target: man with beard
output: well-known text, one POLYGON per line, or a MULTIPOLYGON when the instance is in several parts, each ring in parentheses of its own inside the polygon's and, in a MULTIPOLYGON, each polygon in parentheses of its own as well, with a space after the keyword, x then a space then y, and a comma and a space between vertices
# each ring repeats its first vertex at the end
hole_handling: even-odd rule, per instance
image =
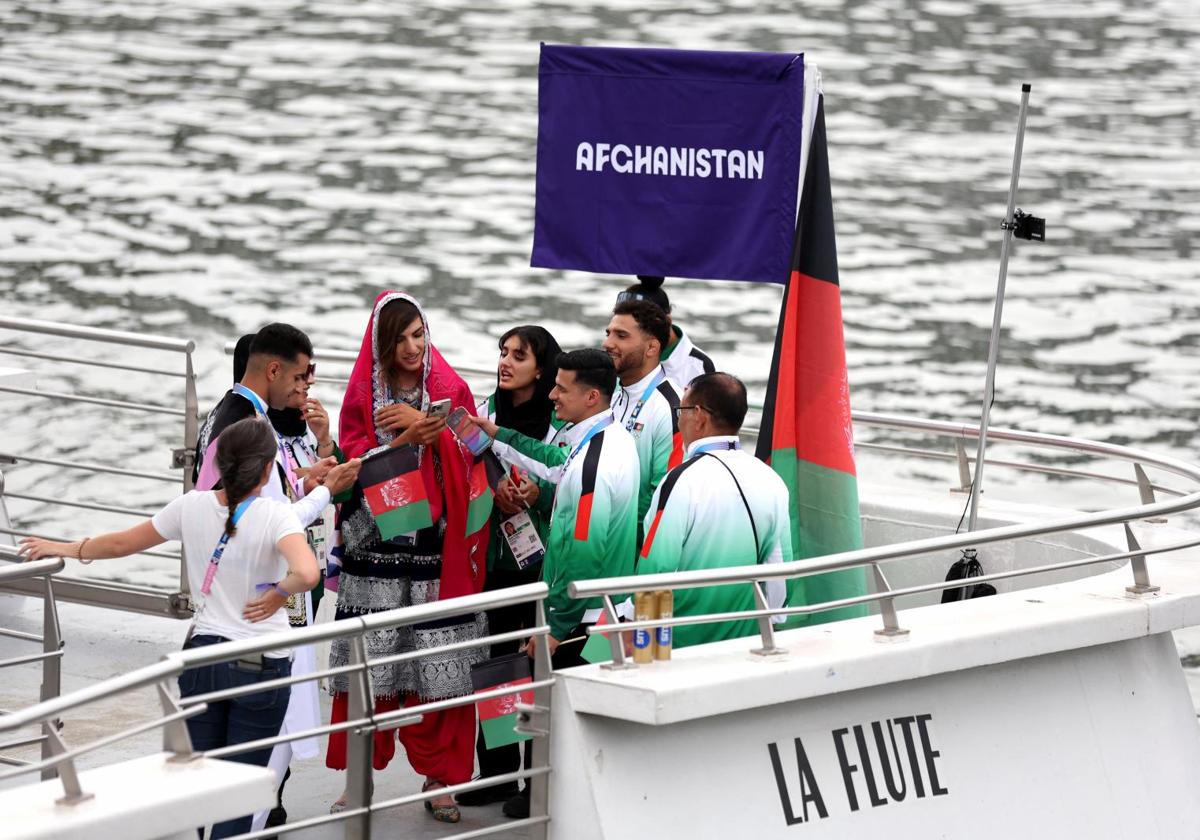
POLYGON ((681 387, 686 387, 694 378, 715 372, 715 366, 711 359, 694 344, 691 339, 674 320, 671 304, 663 285, 665 277, 638 275, 638 283, 630 286, 617 295, 617 304, 629 300, 645 300, 657 305, 666 313, 669 327, 669 340, 661 354, 661 363, 669 379, 681 387))
POLYGON ((643 537, 642 524, 654 493, 667 471, 682 462, 682 443, 674 410, 680 403, 676 386, 670 382, 660 362, 662 350, 668 344, 670 332, 667 316, 659 306, 644 300, 626 300, 617 304, 607 328, 603 348, 613 361, 621 385, 611 404, 615 420, 634 438, 639 459, 638 544, 640 549, 643 537))

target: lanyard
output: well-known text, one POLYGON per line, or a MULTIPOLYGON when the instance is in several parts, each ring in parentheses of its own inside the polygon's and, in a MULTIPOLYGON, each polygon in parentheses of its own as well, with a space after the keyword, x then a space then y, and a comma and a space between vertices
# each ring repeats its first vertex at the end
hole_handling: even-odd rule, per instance
POLYGON ((692 454, 693 457, 703 454, 718 451, 724 451, 737 450, 741 448, 739 442, 735 440, 729 441, 716 442, 704 445, 695 449, 692 454))
MULTIPOLYGON (((213 581, 226 546, 229 540, 229 534, 223 532, 210 558, 201 589, 202 594, 206 596, 210 594, 213 581)), ((236 508, 233 515, 233 523, 235 527, 242 516, 255 499, 251 498, 243 501, 236 508)))
POLYGON ((654 391, 666 378, 665 370, 660 367, 657 374, 643 392, 641 396, 638 400, 631 414, 625 421, 625 430, 632 432, 636 421, 648 399, 654 391))
POLYGON ((291 490, 297 496, 304 495, 297 491, 294 485, 296 480, 295 470, 298 466, 297 461, 285 443, 282 437, 270 422, 266 406, 257 394, 240 383, 236 383, 233 387, 232 391, 250 401, 258 416, 270 426, 277 441, 277 445, 287 477, 287 483, 292 485, 291 490))
POLYGON ((580 442, 570 454, 563 466, 560 475, 564 477, 573 459, 587 446, 591 439, 601 432, 614 422, 614 416, 610 413, 591 428, 580 442))

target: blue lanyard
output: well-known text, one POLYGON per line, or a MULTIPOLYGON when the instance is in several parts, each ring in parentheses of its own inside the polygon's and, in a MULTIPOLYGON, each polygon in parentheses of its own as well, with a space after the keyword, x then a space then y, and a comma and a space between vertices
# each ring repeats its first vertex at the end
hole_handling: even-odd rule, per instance
POLYGON ((636 421, 648 399, 654 391, 666 378, 665 370, 660 367, 658 373, 641 395, 636 404, 632 413, 627 419, 625 423, 626 431, 632 432, 636 421))
POLYGON ((254 407, 257 414, 265 417, 267 414, 267 409, 261 398, 257 394, 240 383, 236 383, 233 387, 233 392, 245 398, 251 402, 254 407))
POLYGON ((276 439, 279 453, 284 465, 285 471, 293 469, 292 465, 298 461, 291 454, 283 438, 270 422, 266 406, 257 394, 240 383, 236 383, 233 387, 232 391, 250 401, 259 417, 269 424, 276 439))
POLYGON ((739 441, 730 441, 716 442, 704 445, 693 450, 692 457, 711 452, 737 450, 741 448, 739 441))
POLYGON ((614 422, 614 416, 610 413, 591 428, 585 436, 570 454, 567 459, 562 468, 561 476, 565 477, 568 468, 575 457, 587 446, 591 439, 601 432, 614 422))
MULTIPOLYGON (((223 532, 211 556, 201 588, 201 592, 206 596, 210 594, 213 581, 226 546, 229 540, 229 533, 223 532)), ((243 501, 236 507, 232 518, 234 527, 255 499, 251 498, 243 501)))

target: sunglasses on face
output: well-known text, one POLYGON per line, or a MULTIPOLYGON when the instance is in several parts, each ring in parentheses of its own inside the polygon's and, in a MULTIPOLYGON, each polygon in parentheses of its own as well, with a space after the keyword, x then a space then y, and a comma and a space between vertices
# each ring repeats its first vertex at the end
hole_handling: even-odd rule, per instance
POLYGON ((672 409, 677 422, 681 417, 683 412, 688 411, 695 410, 708 411, 705 407, 698 405, 693 405, 691 406, 677 406, 672 409))

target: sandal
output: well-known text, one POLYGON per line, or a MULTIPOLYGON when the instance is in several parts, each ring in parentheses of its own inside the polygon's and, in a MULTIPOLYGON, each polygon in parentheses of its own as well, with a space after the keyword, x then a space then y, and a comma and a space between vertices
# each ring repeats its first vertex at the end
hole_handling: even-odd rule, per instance
MULTIPOLYGON (((453 800, 448 796, 444 797, 450 800, 451 805, 435 806, 432 800, 425 800, 424 805, 426 810, 430 812, 435 820, 446 823, 454 824, 459 822, 461 818, 460 810, 453 804, 453 800)), ((443 783, 428 778, 422 787, 422 792, 447 787, 443 783)))
MULTIPOLYGON (((329 813, 334 814, 340 813, 348 809, 348 791, 344 790, 340 797, 330 806, 329 813)), ((370 788, 372 797, 374 793, 373 778, 370 782, 370 788)))

